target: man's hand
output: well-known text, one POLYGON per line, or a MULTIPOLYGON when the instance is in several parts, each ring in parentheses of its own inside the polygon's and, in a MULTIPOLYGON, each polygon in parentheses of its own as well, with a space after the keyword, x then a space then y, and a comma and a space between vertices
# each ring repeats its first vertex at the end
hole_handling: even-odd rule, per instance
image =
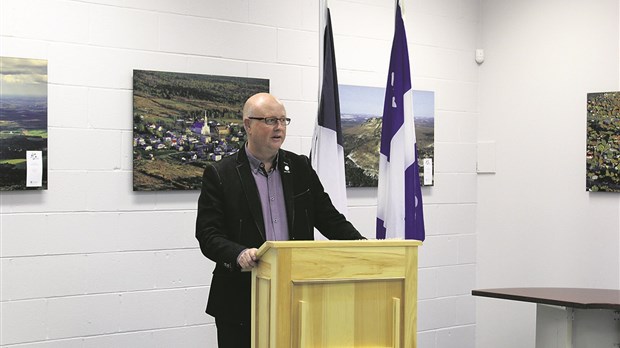
POLYGON ((250 269, 256 266, 258 262, 258 257, 256 256, 258 249, 254 248, 249 248, 244 250, 238 255, 237 262, 242 269, 250 269))

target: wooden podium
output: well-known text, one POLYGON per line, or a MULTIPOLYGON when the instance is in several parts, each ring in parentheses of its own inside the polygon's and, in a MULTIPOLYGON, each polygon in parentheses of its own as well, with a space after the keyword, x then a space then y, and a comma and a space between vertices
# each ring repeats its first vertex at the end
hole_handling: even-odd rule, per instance
POLYGON ((252 348, 369 347, 392 347, 415 348, 417 344, 417 260, 419 241, 407 240, 359 240, 355 241, 294 241, 266 242, 259 250, 260 262, 252 271, 252 348))

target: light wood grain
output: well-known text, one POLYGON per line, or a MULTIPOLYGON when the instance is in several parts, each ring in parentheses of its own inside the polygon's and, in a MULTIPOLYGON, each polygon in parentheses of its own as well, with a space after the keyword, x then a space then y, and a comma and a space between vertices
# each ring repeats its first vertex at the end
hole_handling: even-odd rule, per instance
POLYGON ((253 270, 253 348, 330 347, 416 347, 417 289, 417 247, 422 243, 415 241, 315 241, 309 242, 269 242, 259 249, 260 259, 258 267, 253 270))

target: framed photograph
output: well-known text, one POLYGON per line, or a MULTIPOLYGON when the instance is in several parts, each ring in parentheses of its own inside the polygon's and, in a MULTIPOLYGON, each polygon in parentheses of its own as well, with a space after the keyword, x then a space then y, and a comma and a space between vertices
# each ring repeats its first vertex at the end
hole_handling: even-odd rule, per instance
POLYGON ((133 71, 133 191, 200 190, 205 162, 217 161, 226 156, 236 153, 245 140, 245 132, 242 120, 242 109, 247 98, 256 93, 269 91, 269 79, 264 79, 138 70, 133 71))
POLYGON ((0 57, 0 190, 5 191, 28 190, 47 190, 48 178, 48 164, 47 85, 47 60, 7 57, 0 57))
MULTIPOLYGON (((339 85, 341 119, 344 141, 345 171, 347 187, 376 187, 378 183, 380 142, 385 92, 385 88, 345 85, 339 85)), ((421 185, 433 185, 434 131, 434 92, 413 90, 413 104, 416 139, 418 150, 418 160, 421 185)))
POLYGON ((587 93, 587 134, 586 157, 586 191, 620 192, 620 92, 605 92, 603 93, 587 93))

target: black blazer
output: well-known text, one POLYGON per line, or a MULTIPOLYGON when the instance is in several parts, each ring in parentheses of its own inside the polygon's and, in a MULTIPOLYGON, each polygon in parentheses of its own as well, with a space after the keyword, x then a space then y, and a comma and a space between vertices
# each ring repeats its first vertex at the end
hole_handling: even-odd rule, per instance
MULTIPOLYGON (((204 170, 201 193, 198 202, 196 234, 202 253, 208 258, 216 262, 206 312, 219 319, 250 324, 251 302, 251 272, 241 272, 236 261, 240 252, 246 248, 258 248, 266 241, 264 223, 259 195, 245 150, 243 145, 238 153, 215 163, 209 162, 204 170)), ((315 226, 327 239, 365 239, 362 235, 337 211, 312 168, 308 157, 283 150, 279 150, 278 169, 281 175, 288 223, 289 236, 290 240, 313 240, 315 226)))

